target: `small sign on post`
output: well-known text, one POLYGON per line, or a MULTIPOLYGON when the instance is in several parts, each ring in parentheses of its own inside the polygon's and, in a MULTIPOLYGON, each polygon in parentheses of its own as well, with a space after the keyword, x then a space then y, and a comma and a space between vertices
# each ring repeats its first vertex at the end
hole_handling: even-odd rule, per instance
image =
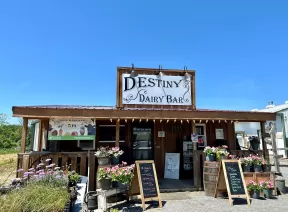
POLYGON ((129 191, 129 196, 139 195, 140 193, 141 197, 143 211, 147 210, 146 209, 145 205, 145 201, 157 200, 159 203, 159 207, 162 208, 162 203, 160 197, 160 193, 158 183, 158 181, 155 169, 155 165, 153 160, 143 160, 139 161, 135 161, 134 177, 131 183, 131 185, 129 191))
POLYGON ((239 160, 222 160, 220 164, 220 167, 218 175, 218 180, 216 186, 215 193, 214 197, 217 198, 218 192, 223 192, 227 191, 230 205, 233 205, 232 198, 242 198, 247 199, 247 203, 250 207, 250 201, 247 189, 245 183, 244 177, 241 166, 239 160))

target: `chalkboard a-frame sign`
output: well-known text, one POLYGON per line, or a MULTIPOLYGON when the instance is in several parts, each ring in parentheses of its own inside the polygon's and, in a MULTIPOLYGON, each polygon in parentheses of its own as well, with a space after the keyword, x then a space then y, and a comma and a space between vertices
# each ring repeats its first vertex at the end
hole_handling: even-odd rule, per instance
POLYGON ((129 191, 129 196, 137 195, 141 194, 142 207, 144 211, 145 209, 145 201, 158 200, 159 204, 160 209, 162 207, 162 203, 160 198, 160 194, 159 190, 158 181, 155 169, 155 165, 153 160, 142 160, 140 161, 135 161, 134 177, 131 183, 129 191))
POLYGON ((220 192, 227 191, 230 205, 233 205, 232 198, 242 198, 247 199, 247 203, 250 207, 250 201, 249 197, 245 183, 244 177, 241 166, 239 160, 222 160, 220 164, 220 170, 219 168, 218 178, 216 186, 215 193, 214 197, 217 198, 218 192, 220 192))

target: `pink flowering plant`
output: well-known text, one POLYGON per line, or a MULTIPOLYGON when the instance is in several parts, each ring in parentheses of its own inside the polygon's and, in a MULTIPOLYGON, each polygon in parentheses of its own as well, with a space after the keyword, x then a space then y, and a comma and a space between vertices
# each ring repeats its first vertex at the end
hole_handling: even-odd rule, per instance
POLYGON ((246 185, 248 191, 262 192, 261 191, 263 190, 263 186, 262 188, 261 184, 254 182, 256 181, 250 180, 246 185))
POLYGON ((105 179, 111 179, 111 168, 107 167, 103 167, 105 168, 100 168, 98 171, 98 178, 97 176, 98 181, 105 179))
POLYGON ((119 149, 121 148, 117 147, 112 147, 111 150, 110 155, 113 157, 117 158, 121 156, 121 155, 125 152, 119 149))
POLYGON ((240 158, 240 161, 242 165, 247 166, 251 166, 253 162, 252 157, 250 156, 248 157, 240 158))
POLYGON ((274 186, 271 180, 267 181, 261 181, 260 184, 263 189, 274 189, 274 186))
POLYGON ((112 151, 110 147, 106 146, 107 147, 103 147, 97 148, 97 151, 95 152, 95 156, 99 158, 100 157, 110 157, 112 153, 112 151))
POLYGON ((256 155, 253 155, 251 156, 252 160, 252 164, 258 165, 262 165, 262 158, 256 155))
POLYGON ((122 164, 112 167, 111 171, 111 175, 112 181, 116 181, 121 183, 124 184, 129 184, 132 180, 134 176, 134 169, 135 165, 133 164, 129 166, 126 162, 122 162, 122 164))
POLYGON ((218 148, 214 147, 207 146, 205 147, 203 152, 204 152, 206 156, 209 155, 215 155, 217 150, 217 149, 218 148))

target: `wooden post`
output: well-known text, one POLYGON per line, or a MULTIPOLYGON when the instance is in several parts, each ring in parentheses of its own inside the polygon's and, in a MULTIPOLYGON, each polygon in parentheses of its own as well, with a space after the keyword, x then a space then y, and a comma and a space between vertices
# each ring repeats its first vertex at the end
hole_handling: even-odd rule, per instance
POLYGON ((262 146, 264 158, 266 158, 266 160, 269 156, 269 152, 268 155, 266 155, 267 153, 267 146, 265 140, 265 132, 266 134, 265 129, 265 122, 260 122, 261 138, 262 142, 262 146))
POLYGON ((29 155, 23 155, 23 159, 22 166, 23 172, 27 172, 29 168, 29 155))
POLYGON ((43 133, 42 128, 43 130, 43 124, 42 120, 39 120, 39 126, 38 130, 39 128, 38 135, 38 151, 41 151, 42 147, 42 137, 43 133))
POLYGON ((116 123, 116 138, 115 147, 119 147, 120 133, 120 120, 117 120, 116 123))
POLYGON ((27 134, 28 122, 28 118, 23 118, 22 132, 21 143, 21 153, 25 153, 26 147, 26 140, 27 134))
MULTIPOLYGON (((200 187, 201 185, 201 181, 200 164, 200 158, 198 154, 197 153, 197 143, 193 143, 192 145, 193 145, 193 175, 194 186, 196 187, 200 187)), ((192 120, 191 122, 191 134, 196 133, 196 126, 194 122, 192 120)))

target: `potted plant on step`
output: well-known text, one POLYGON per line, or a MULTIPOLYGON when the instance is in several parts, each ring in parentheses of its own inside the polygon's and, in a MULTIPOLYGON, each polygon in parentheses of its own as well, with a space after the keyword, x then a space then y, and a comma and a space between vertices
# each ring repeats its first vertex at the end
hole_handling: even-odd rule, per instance
POLYGON ((252 149, 255 150, 259 150, 260 141, 258 137, 256 136, 251 136, 250 138, 249 136, 249 141, 252 149))
POLYGON ((274 185, 273 184, 271 180, 267 181, 264 181, 260 182, 260 184, 263 189, 263 191, 265 198, 270 199, 272 198, 273 194, 274 185))
POLYGON ((262 167, 264 172, 271 172, 271 165, 269 161, 270 160, 265 160, 264 156, 263 158, 262 156, 262 167))
POLYGON ((112 155, 111 153, 112 160, 112 164, 115 165, 119 164, 119 158, 124 152, 122 150, 121 151, 119 147, 112 147, 111 151, 112 155))
POLYGON ((206 156, 206 161, 215 161, 215 158, 217 149, 214 147, 207 146, 204 148, 204 152, 206 156))
POLYGON ((134 169, 135 165, 133 164, 129 166, 128 166, 126 162, 122 162, 122 164, 118 166, 118 165, 111 168, 111 175, 112 181, 115 181, 120 183, 124 185, 124 186, 129 185, 132 180, 134 176, 134 169))
POLYGON ((110 163, 110 157, 112 153, 111 149, 108 147, 101 147, 96 149, 98 150, 95 153, 95 155, 98 159, 98 164, 101 165, 109 165, 110 163))
POLYGON ((104 190, 106 190, 110 189, 111 185, 111 168, 107 167, 103 167, 105 168, 99 168, 97 175, 98 175, 97 178, 97 188, 104 190))
POLYGON ((229 154, 229 152, 227 150, 228 147, 226 145, 222 145, 222 146, 217 148, 216 151, 216 157, 217 161, 220 161, 224 159, 228 159, 227 158, 229 154))
POLYGON ((78 184, 81 180, 81 176, 77 173, 74 171, 70 171, 72 172, 68 173, 68 185, 69 187, 73 187, 77 185, 77 182, 78 184))
POLYGON ((261 185, 258 183, 253 182, 255 181, 249 181, 249 185, 248 183, 249 189, 247 189, 251 191, 252 198, 253 197, 255 199, 259 199, 260 197, 260 193, 263 189, 261 185))
POLYGON ((262 159, 259 157, 255 155, 253 155, 252 158, 253 168, 254 172, 262 172, 262 159))
POLYGON ((245 158, 241 158, 240 160, 242 167, 243 172, 251 172, 252 160, 252 158, 250 157, 243 157, 245 158))
POLYGON ((254 192, 254 188, 256 185, 256 183, 252 180, 250 180, 246 185, 247 189, 249 193, 250 197, 253 197, 254 192))

